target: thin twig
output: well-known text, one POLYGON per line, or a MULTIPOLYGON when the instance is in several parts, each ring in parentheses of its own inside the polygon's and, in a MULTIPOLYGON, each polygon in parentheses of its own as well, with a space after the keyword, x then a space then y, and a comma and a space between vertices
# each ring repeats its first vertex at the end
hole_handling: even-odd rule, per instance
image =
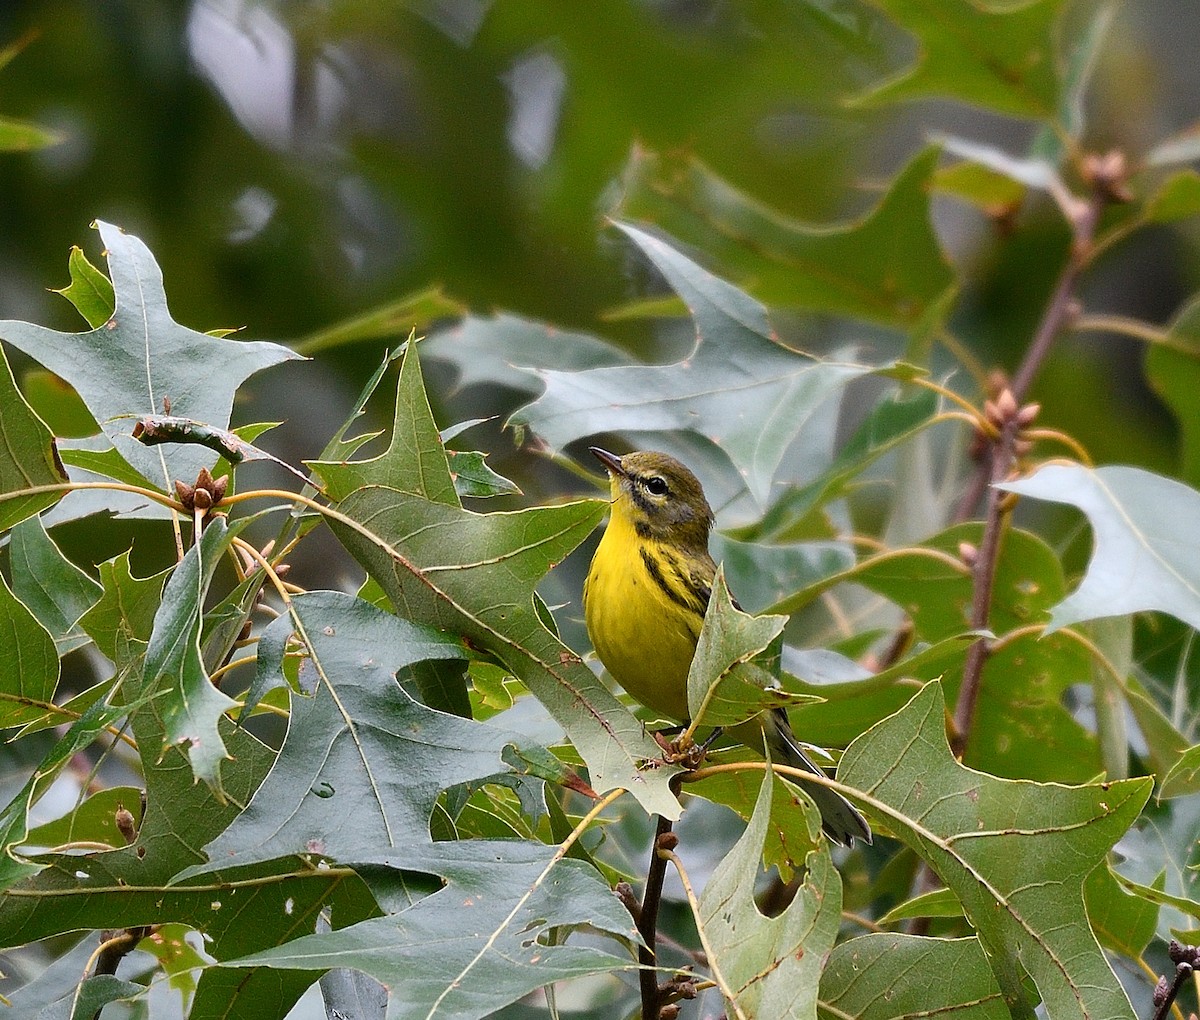
MULTIPOLYGON (((1095 255, 1094 236, 1101 213, 1112 197, 1103 187, 1095 187, 1089 201, 1080 205, 1080 211, 1072 219, 1073 230, 1071 248, 1030 344, 1008 387, 1019 404, 1023 402, 1055 340, 1075 311, 1074 291, 1080 275, 1095 255)), ((995 447, 989 443, 981 455, 976 469, 961 500, 954 517, 957 523, 972 517, 994 475, 992 464, 995 447)))
MULTIPOLYGON (((1009 498, 1006 493, 992 487, 989 494, 982 541, 973 567, 973 597, 970 627, 975 630, 986 630, 989 622, 994 580, 1009 498)), ((975 714, 984 663, 989 654, 988 639, 978 638, 968 650, 954 717, 956 731, 952 742, 956 753, 961 756, 969 739, 975 714)), ((1014 458, 1014 445, 1021 427, 1020 417, 1015 414, 1003 425, 1000 439, 994 448, 990 459, 992 464, 991 483, 1002 482, 1007 476, 1014 458)))
POLYGON ((636 920, 636 925, 644 943, 639 949, 639 984, 641 995, 643 1020, 659 1020, 661 1003, 658 983, 656 947, 656 929, 663 885, 667 868, 667 860, 659 854, 661 837, 671 833, 673 822, 659 815, 653 843, 641 908, 636 920))

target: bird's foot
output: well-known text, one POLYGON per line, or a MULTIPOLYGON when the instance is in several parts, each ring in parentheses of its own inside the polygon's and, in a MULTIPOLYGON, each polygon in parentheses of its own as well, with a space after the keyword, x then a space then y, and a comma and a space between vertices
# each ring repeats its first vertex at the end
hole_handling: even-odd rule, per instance
POLYGON ((708 749, 708 743, 698 744, 686 733, 673 740, 663 733, 657 732, 653 734, 655 740, 663 750, 663 761, 668 764, 675 764, 689 770, 697 768, 705 757, 708 749))

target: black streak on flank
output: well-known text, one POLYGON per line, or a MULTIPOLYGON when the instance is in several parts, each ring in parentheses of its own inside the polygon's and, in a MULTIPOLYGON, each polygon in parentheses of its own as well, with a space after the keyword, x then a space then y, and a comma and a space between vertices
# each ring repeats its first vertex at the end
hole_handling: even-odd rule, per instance
POLYGON ((650 577, 663 593, 672 601, 686 610, 692 611, 691 605, 680 595, 669 586, 660 570, 657 562, 644 546, 640 551, 642 561, 650 577))

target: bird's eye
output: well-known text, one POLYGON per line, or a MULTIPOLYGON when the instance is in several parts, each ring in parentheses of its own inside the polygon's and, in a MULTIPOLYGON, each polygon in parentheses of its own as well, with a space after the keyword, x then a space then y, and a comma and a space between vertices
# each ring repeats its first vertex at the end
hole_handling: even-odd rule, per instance
POLYGON ((654 495, 665 495, 668 491, 668 485, 665 479, 660 476, 651 476, 644 482, 647 491, 654 495))

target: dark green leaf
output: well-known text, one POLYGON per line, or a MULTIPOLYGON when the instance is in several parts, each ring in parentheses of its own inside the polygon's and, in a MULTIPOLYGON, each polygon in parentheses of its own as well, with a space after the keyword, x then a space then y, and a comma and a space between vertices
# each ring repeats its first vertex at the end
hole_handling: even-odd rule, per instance
POLYGON ((89 639, 77 624, 80 619, 98 600, 103 590, 100 585, 66 558, 47 534, 40 520, 35 517, 22 522, 12 531, 10 549, 14 594, 29 608, 54 639, 59 656, 88 643, 89 639))
MULTIPOLYGON (((914 327, 955 281, 929 218, 930 182, 937 160, 937 149, 926 149, 896 179, 878 206, 860 220, 846 224, 812 226, 789 220, 735 189, 694 159, 680 168, 675 162, 646 151, 636 151, 626 172, 626 187, 620 214, 624 219, 652 221, 679 240, 696 245, 716 260, 721 272, 740 282, 766 304, 844 315, 906 330, 914 327)), ((695 302, 670 281, 689 306, 695 302)))
POLYGON ((122 806, 136 817, 140 815, 141 791, 133 787, 110 787, 93 793, 75 809, 55 820, 38 826, 28 833, 26 841, 33 846, 52 847, 74 841, 88 841, 105 843, 114 848, 124 846, 126 841, 116 825, 116 811, 122 806))
MULTIPOLYGON (((0 813, 0 851, 4 852, 0 860, 0 889, 5 889, 16 881, 40 870, 40 865, 31 863, 16 855, 16 848, 25 842, 29 828, 29 812, 39 792, 68 765, 74 756, 94 741, 98 735, 123 714, 122 710, 98 702, 86 711, 82 717, 74 722, 54 746, 18 793, 0 813)), ((0 896, 0 918, 3 914, 3 898, 0 896)), ((16 946, 27 939, 7 944, 16 946)), ((0 923, 0 931, 4 930, 4 924, 0 923)))
MULTIPOLYGON (((809 799, 776 774, 769 818, 761 847, 763 866, 779 868, 782 879, 789 881, 804 865, 806 858, 813 848, 815 837, 810 829, 812 808, 809 799)), ((727 806, 748 822, 752 817, 761 787, 759 768, 752 768, 713 774, 698 782, 688 784, 687 793, 727 806)), ((740 761, 761 763, 761 755, 744 748, 721 750, 715 757, 722 763, 740 761)))
POLYGON ((436 427, 425 391, 416 344, 409 344, 404 353, 399 375, 392 435, 388 450, 370 460, 333 462, 323 461, 308 462, 310 467, 325 481, 325 490, 333 500, 343 500, 353 491, 367 485, 383 485, 420 495, 432 501, 456 507, 460 506, 439 431, 436 427))
POLYGON ((56 689, 59 676, 59 659, 53 637, 26 606, 13 593, 0 575, 0 729, 16 726, 42 716, 56 689))
POLYGON ((67 475, 56 453, 53 436, 48 427, 27 404, 17 387, 2 346, 0 345, 0 466, 0 532, 56 503, 62 496, 62 492, 48 492, 26 495, 14 495, 17 491, 43 486, 55 486, 67 481, 67 475))
POLYGON ((520 489, 515 483, 494 471, 486 462, 486 453, 478 451, 464 451, 446 450, 452 478, 459 497, 484 498, 503 495, 520 494, 520 489))
POLYGON ((732 726, 744 722, 761 711, 791 703, 794 697, 779 688, 770 686, 773 676, 753 662, 778 638, 787 622, 787 617, 773 616, 753 617, 735 608, 725 583, 723 571, 718 568, 687 682, 688 711, 693 726, 732 726))
POLYGON ((169 570, 144 578, 133 577, 130 567, 130 555, 128 551, 98 565, 103 594, 80 620, 80 625, 101 651, 121 669, 141 655, 152 634, 155 617, 162 600, 163 587, 170 574, 169 570))
POLYGON ((520 678, 564 728, 590 768, 590 784, 602 793, 617 786, 629 788, 649 812, 676 816, 680 808, 666 786, 672 769, 640 770, 641 761, 658 759, 661 753, 637 721, 586 666, 543 625, 533 606, 533 589, 538 580, 591 532, 607 507, 603 501, 578 502, 511 513, 479 514, 392 489, 372 485, 354 492, 338 507, 345 519, 332 518, 330 525, 341 541, 384 590, 400 615, 419 623, 463 633, 471 641, 495 654, 520 678))
POLYGON ((1105 948, 1133 959, 1140 958, 1155 935, 1159 909, 1155 902, 1126 892, 1115 877, 1107 862, 1102 862, 1087 878, 1084 885, 1084 893, 1088 916, 1098 939, 1105 948))
POLYGON ((1150 343, 1146 352, 1145 367, 1150 383, 1170 408, 1179 424, 1181 460, 1179 474, 1181 480, 1193 486, 1200 486, 1200 411, 1193 397, 1200 385, 1200 298, 1192 297, 1176 314, 1168 325, 1160 343, 1150 343))
POLYGON ((1060 112, 1062 98, 1055 30, 1064 0, 1034 0, 1014 6, 960 1, 930 7, 920 0, 871 0, 917 39, 918 55, 913 67, 900 75, 892 77, 859 99, 860 104, 873 106, 925 97, 947 97, 997 112, 1050 121, 1060 112))
POLYGON ((230 527, 221 515, 209 519, 200 541, 193 545, 167 581, 146 652, 144 676, 163 696, 159 703, 165 725, 165 742, 170 745, 187 743, 187 754, 196 776, 219 790, 221 761, 228 756, 217 725, 226 711, 237 703, 214 687, 202 661, 200 643, 204 600, 217 565, 238 531, 248 524, 251 518, 243 518, 230 527))
POLYGON ((399 619, 349 595, 336 592, 313 592, 292 598, 293 626, 308 646, 308 658, 301 666, 301 684, 317 688, 311 697, 294 696, 287 735, 273 768, 247 808, 227 831, 205 849, 214 863, 204 870, 222 869, 293 854, 312 853, 343 861, 417 840, 428 832, 429 818, 439 793, 450 786, 505 771, 500 752, 519 737, 512 733, 435 711, 413 701, 396 682, 396 672, 419 660, 466 657, 462 644, 443 633, 399 619))

